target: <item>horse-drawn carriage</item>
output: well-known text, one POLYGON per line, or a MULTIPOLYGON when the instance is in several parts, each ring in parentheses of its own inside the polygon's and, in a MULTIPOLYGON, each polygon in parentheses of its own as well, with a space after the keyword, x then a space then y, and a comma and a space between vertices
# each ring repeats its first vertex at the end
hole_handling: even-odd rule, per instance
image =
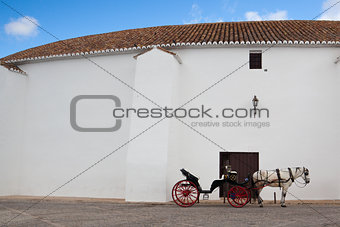
POLYGON ((260 206, 262 206, 262 200, 259 194, 264 187, 269 186, 282 188, 281 206, 285 208, 285 198, 287 191, 290 186, 297 178, 302 177, 305 182, 305 185, 310 182, 308 169, 304 167, 293 168, 270 170, 261 170, 256 172, 244 180, 244 182, 237 182, 237 171, 228 171, 227 174, 223 175, 223 179, 215 180, 213 181, 209 190, 203 190, 199 183, 199 179, 184 169, 180 170, 186 179, 178 182, 173 186, 172 193, 172 198, 176 204, 182 207, 188 207, 192 206, 199 201, 200 194, 203 194, 203 198, 207 198, 208 194, 212 193, 215 189, 228 183, 232 186, 227 192, 226 195, 229 204, 237 208, 243 207, 250 202, 252 196, 252 192, 256 192, 260 206))

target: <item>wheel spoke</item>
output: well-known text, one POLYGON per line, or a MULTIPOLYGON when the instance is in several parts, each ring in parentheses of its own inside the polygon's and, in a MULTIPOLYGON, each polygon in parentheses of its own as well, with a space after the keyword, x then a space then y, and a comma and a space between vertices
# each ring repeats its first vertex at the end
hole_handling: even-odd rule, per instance
POLYGON ((234 186, 228 191, 227 196, 228 202, 234 207, 243 207, 248 201, 248 194, 245 188, 243 187, 238 186, 234 186))
POLYGON ((187 207, 191 206, 195 204, 198 198, 198 190, 196 186, 191 182, 187 180, 182 180, 175 184, 172 190, 172 194, 173 200, 176 204, 183 207, 187 207))

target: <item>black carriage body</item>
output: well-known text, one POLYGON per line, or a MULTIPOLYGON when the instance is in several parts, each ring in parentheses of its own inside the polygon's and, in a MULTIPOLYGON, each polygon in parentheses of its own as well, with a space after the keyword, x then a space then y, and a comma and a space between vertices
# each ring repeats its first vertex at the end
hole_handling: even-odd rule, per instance
POLYGON ((186 180, 190 181, 195 184, 195 185, 198 189, 200 193, 211 193, 218 187, 222 186, 226 183, 228 183, 232 185, 236 185, 243 186, 248 183, 248 180, 245 181, 241 183, 236 182, 236 178, 234 174, 228 174, 224 179, 214 180, 211 185, 210 190, 203 190, 200 185, 198 177, 195 176, 189 172, 184 169, 181 169, 182 174, 186 177, 186 180))
POLYGON ((182 174, 186 177, 186 180, 181 180, 175 184, 172 190, 172 198, 176 204, 182 207, 188 207, 192 206, 197 202, 199 202, 199 197, 201 193, 204 193, 203 199, 205 195, 211 193, 218 187, 223 186, 226 182, 234 186, 228 191, 226 196, 230 205, 237 208, 242 207, 248 203, 250 198, 250 194, 249 188, 246 188, 246 184, 250 181, 247 179, 241 183, 236 182, 237 176, 237 172, 228 172, 228 174, 224 175, 224 178, 219 180, 214 180, 211 185, 210 190, 203 190, 200 185, 198 177, 195 176, 184 169, 181 169, 182 174))

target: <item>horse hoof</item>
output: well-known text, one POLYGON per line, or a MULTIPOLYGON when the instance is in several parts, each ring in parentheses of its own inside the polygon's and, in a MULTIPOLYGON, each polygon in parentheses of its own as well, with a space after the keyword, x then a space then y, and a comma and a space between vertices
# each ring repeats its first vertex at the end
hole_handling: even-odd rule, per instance
POLYGON ((286 205, 281 205, 281 207, 286 207, 286 205))

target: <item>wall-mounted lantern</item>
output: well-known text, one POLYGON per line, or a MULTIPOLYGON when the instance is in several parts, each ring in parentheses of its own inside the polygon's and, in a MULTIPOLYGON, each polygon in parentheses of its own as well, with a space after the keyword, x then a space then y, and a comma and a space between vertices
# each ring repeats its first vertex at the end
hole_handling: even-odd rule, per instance
POLYGON ((254 97, 252 101, 253 102, 254 112, 254 118, 256 115, 256 111, 258 104, 259 100, 257 98, 255 94, 254 97))

